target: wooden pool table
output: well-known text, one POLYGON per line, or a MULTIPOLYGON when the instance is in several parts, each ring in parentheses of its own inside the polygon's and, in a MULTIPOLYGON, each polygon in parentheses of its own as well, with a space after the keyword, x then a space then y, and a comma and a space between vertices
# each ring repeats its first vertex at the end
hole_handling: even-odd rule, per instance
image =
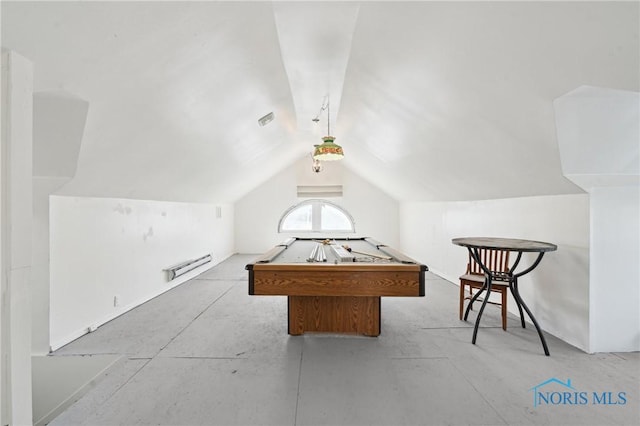
POLYGON ((425 295, 425 273, 428 267, 387 246, 369 238, 340 238, 334 239, 290 238, 267 252, 245 267, 249 272, 249 295, 288 296, 288 331, 291 336, 311 332, 358 334, 377 337, 380 333, 381 312, 380 305, 381 297, 421 297, 425 295))

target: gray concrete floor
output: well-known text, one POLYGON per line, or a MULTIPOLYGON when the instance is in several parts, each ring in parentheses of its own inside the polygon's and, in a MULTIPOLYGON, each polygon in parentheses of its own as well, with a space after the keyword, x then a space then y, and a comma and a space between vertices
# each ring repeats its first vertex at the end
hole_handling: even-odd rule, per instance
POLYGON ((382 334, 377 338, 324 335, 287 336, 286 297, 248 296, 245 264, 256 257, 252 255, 236 255, 196 278, 152 300, 53 353, 55 357, 121 355, 123 359, 104 372, 89 391, 50 423, 54 425, 86 424, 91 425, 140 424, 183 425, 502 425, 506 424, 609 425, 640 423, 640 353, 619 353, 587 354, 547 334, 551 357, 545 357, 534 327, 520 328, 518 318, 510 317, 508 332, 500 328, 499 308, 488 305, 476 345, 471 345, 472 323, 457 320, 458 286, 427 272, 426 298, 384 298, 382 302, 382 334), (572 390, 556 382, 538 388, 551 402, 536 401, 533 388, 552 378, 565 382, 571 379, 572 390))

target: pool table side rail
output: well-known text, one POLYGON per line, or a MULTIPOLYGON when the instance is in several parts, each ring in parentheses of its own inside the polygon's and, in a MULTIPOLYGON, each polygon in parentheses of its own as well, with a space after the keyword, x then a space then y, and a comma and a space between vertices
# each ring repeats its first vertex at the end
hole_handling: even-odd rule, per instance
POLYGON ((428 271, 428 267, 426 265, 422 265, 418 262, 413 259, 394 249, 390 247, 382 245, 383 246, 378 246, 378 250, 379 250, 387 255, 392 257, 396 261, 405 264, 414 264, 423 266, 425 271, 428 271))
MULTIPOLYGON (((274 247, 256 259, 253 263, 270 263, 282 253, 287 247, 283 245, 279 245, 274 247)), ((248 269, 249 265, 245 268, 248 269)))
POLYGON ((353 264, 337 265, 313 264, 309 265, 291 264, 256 264, 249 268, 249 295, 323 296, 399 296, 420 297, 425 295, 425 265, 387 264, 353 264))

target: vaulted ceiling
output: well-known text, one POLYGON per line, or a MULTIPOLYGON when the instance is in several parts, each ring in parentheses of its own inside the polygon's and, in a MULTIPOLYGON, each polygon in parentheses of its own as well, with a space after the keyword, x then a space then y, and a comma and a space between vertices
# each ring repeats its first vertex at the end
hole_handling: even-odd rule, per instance
MULTIPOLYGON (((75 175, 59 192, 65 194, 184 201, 233 202, 264 181, 308 154, 326 132, 326 112, 320 113, 325 98, 330 98, 331 131, 345 150, 344 166, 399 200, 468 200, 582 192, 562 175, 554 122, 553 99, 584 85, 639 91, 639 2, 212 2, 2 2, 2 45, 33 61, 36 93, 48 96, 75 97, 88 103, 75 175), (262 128, 256 120, 273 111, 275 120, 262 128), (320 114, 319 125, 311 120, 320 114)), ((43 143, 56 144, 60 136, 36 133, 43 143)))

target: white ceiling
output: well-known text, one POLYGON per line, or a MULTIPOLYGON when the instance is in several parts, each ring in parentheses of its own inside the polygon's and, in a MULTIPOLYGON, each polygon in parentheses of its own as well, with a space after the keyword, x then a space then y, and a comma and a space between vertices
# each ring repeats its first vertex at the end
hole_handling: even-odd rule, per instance
POLYGON ((345 166, 399 200, 468 200, 582 192, 561 175, 552 100, 583 85, 639 91, 639 2, 582 2, 316 2, 10 2, 2 1, 2 44, 34 62, 35 91, 64 91, 89 103, 75 178, 60 191, 65 194, 184 201, 233 202, 285 167, 292 167, 326 132, 326 112, 317 126, 312 123, 328 94, 331 102, 331 131, 346 151, 345 166), (273 110, 276 119, 264 128, 257 125, 257 119, 273 110))

